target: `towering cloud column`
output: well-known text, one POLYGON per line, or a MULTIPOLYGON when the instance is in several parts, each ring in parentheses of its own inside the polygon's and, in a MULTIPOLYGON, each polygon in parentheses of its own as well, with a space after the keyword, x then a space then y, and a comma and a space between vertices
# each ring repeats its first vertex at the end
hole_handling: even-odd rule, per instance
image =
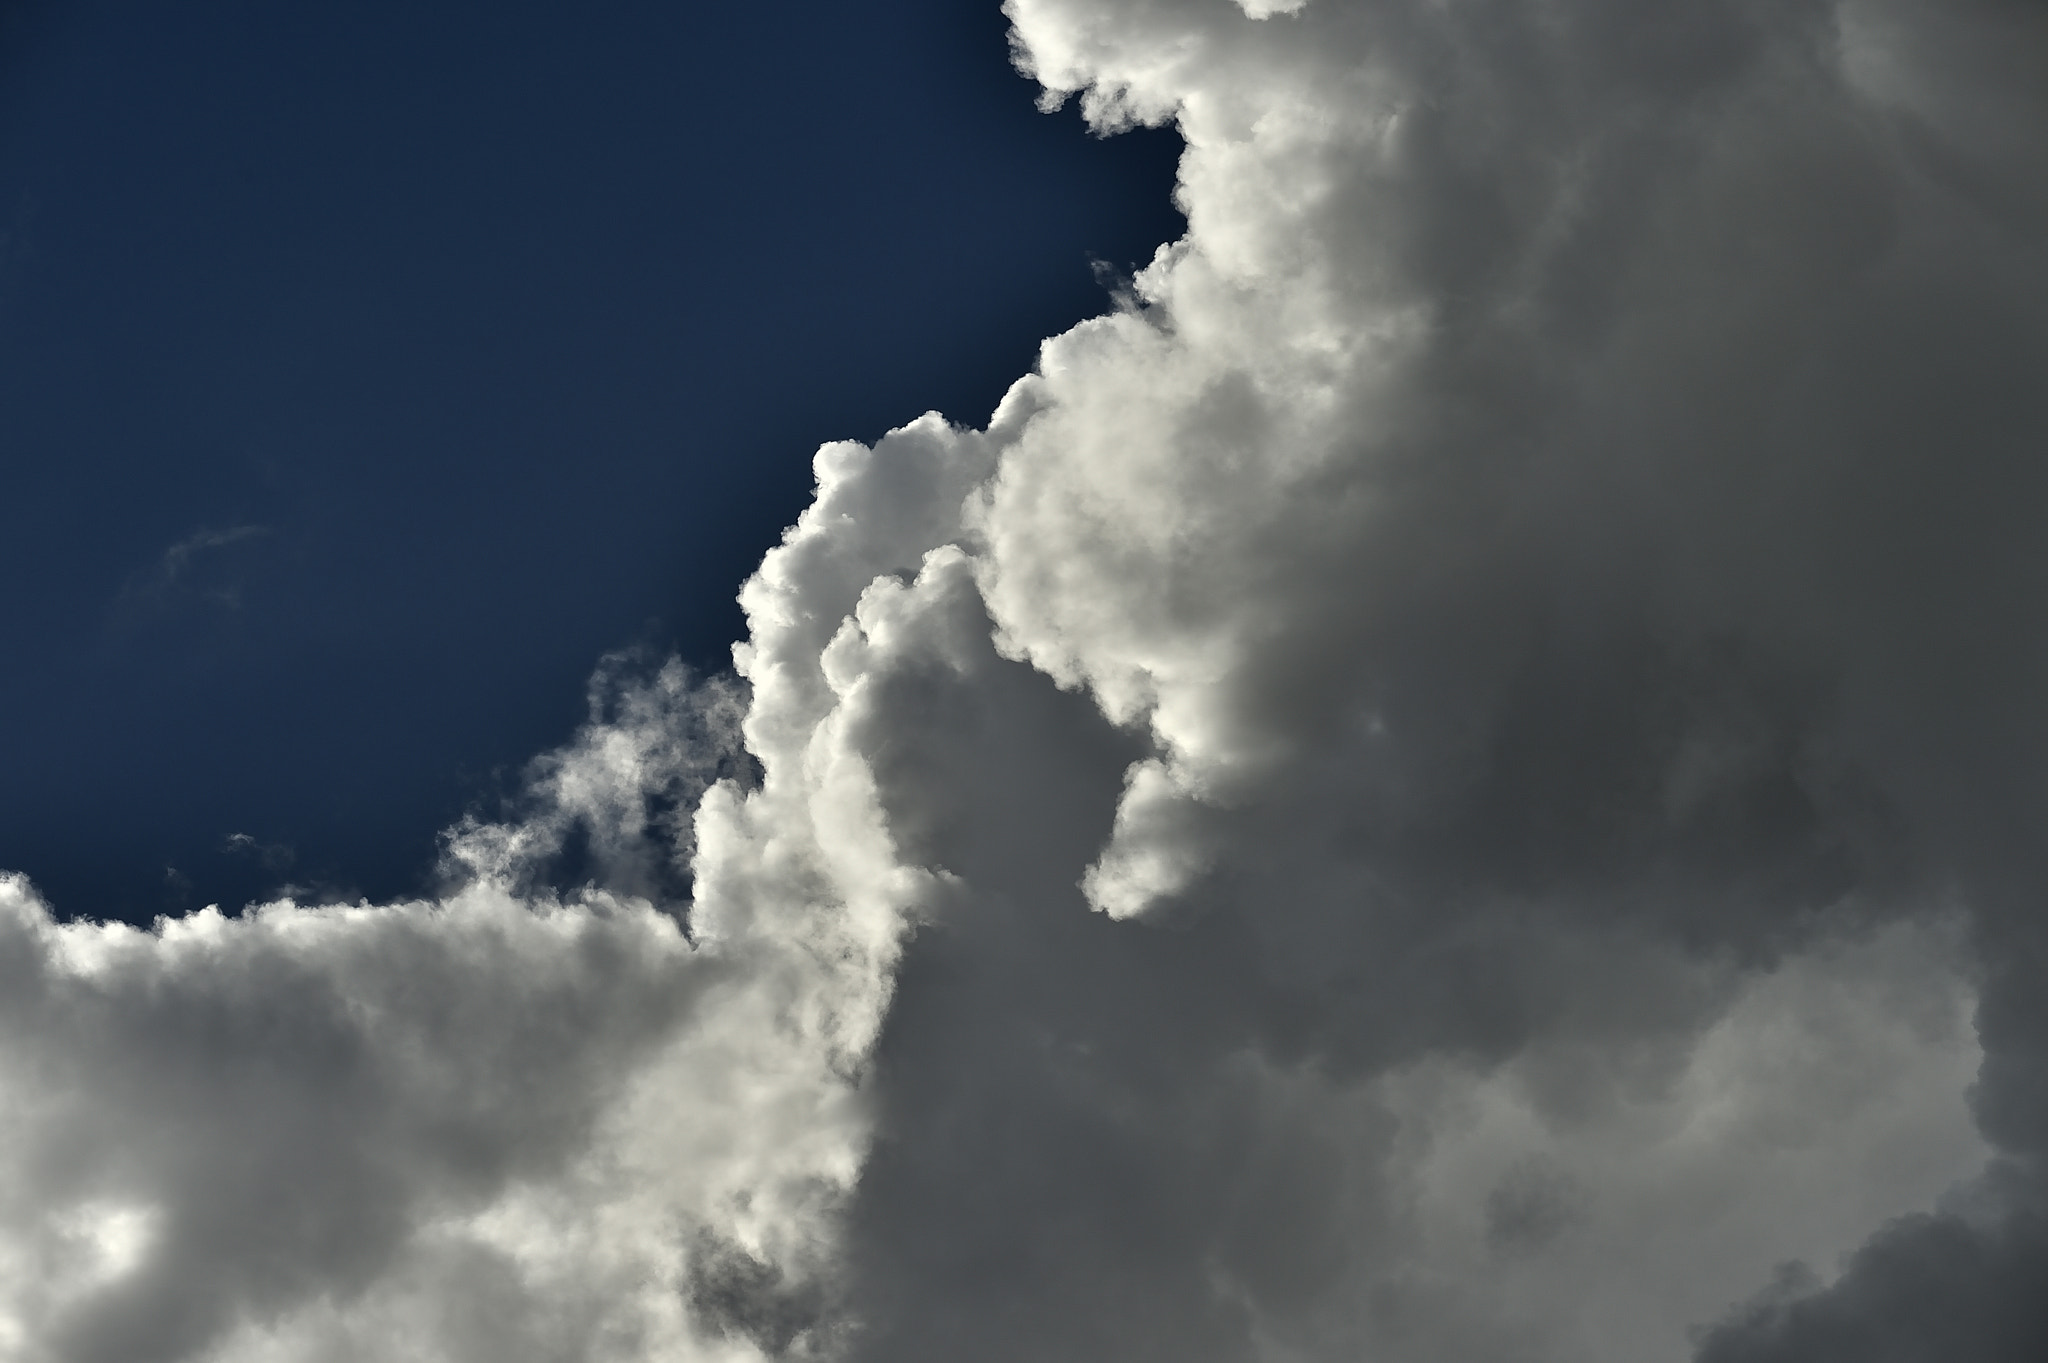
POLYGON ((994 637, 956 681, 928 677, 868 748, 906 854, 956 874, 954 910, 911 947, 885 1057, 880 1143, 862 1195, 869 1356, 1617 1359, 1856 1357, 1886 1339, 1915 1357, 2032 1358, 2044 1344, 2040 1161, 2048 1138, 2043 875, 2048 384, 2048 14, 2017 4, 1011 2, 1022 65, 1103 129, 1170 121, 1187 139, 1179 190, 1190 231, 1129 283, 1116 312, 1055 339, 997 416, 998 466, 969 503, 964 546, 994 637))

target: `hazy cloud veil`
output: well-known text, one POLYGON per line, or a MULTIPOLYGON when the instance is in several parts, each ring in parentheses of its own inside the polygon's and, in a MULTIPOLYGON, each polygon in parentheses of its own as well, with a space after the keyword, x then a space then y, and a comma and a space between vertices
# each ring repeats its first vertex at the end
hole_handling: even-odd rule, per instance
POLYGON ((601 678, 589 728, 537 768, 525 816, 450 832, 448 892, 435 902, 201 914, 147 931, 57 920, 19 877, 0 882, 0 1355, 27 1360, 630 1359, 1555 1361, 2038 1360, 2048 1351, 2048 9, 2031 0, 1009 0, 1020 65, 1102 128, 1175 122, 1189 232, 1122 289, 1116 310, 1054 339, 981 432, 928 416, 877 443, 820 450, 816 500, 747 586, 738 679, 601 678))

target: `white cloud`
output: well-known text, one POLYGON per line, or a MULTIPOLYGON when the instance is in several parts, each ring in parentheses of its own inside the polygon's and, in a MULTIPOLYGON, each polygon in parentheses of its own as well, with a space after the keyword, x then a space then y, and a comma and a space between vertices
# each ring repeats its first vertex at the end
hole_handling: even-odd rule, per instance
POLYGON ((1139 275, 1123 307, 1053 340, 981 433, 925 417, 877 443, 820 450, 816 500, 747 585, 738 681, 602 681, 585 731, 536 767, 532 809, 450 833, 451 891, 433 903, 196 915, 150 932, 55 921, 20 880, 5 884, 0 1329, 25 1359, 222 1358, 1080 1358, 1634 1360, 1808 1358, 1893 1328, 1949 1356, 2032 1358, 2018 1289, 2035 1263, 2048 1127, 2043 748, 2048 279, 2035 165, 2048 164, 2041 16, 2012 3, 1524 1, 1009 0, 1022 65, 1104 128, 1172 121, 1188 141, 1178 189, 1191 228, 1139 275), (551 892, 548 867, 580 829, 590 884, 551 892), (1960 1296, 1938 1277, 1959 1255, 1983 1269, 1960 1296))
POLYGON ((828 1341, 834 1222, 859 1170, 868 1124, 855 1082, 885 1007, 904 918, 932 877, 897 864, 843 730, 860 706, 862 654, 887 655, 890 643, 839 623, 876 573, 920 561, 931 544, 903 480, 940 490, 966 441, 929 422, 868 451, 839 446, 820 454, 821 499, 749 586, 751 698, 724 682, 694 686, 675 664, 634 682, 610 664, 594 685, 592 721, 570 745, 536 763, 530 810, 510 826, 468 822, 449 835, 450 893, 434 902, 313 908, 281 901, 230 919, 212 909, 153 928, 57 920, 19 876, 0 881, 6 1160, 0 1167, 0 1319, 23 1360, 402 1358, 737 1358, 828 1341), (594 882, 563 898, 545 887, 547 865, 573 829, 583 832, 594 882), (742 712, 760 781, 708 783, 731 754, 742 712), (687 935, 658 899, 685 868, 693 881, 687 935))

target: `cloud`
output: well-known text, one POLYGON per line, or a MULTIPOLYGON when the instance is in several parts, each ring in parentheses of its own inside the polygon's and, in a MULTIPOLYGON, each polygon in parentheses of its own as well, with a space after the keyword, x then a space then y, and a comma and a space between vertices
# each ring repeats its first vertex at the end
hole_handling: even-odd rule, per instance
POLYGON ((153 603, 163 609, 174 596, 187 596, 233 610, 242 605, 241 588, 229 580, 210 583, 194 581, 196 569, 218 555, 216 551, 249 541, 269 538, 274 532, 268 526, 245 524, 223 530, 201 529, 169 546, 149 572, 135 576, 121 592, 122 604, 153 603))
POLYGON ((694 681, 675 663, 637 676, 625 659, 600 669, 587 727, 534 767, 528 805, 509 823, 470 820, 448 834, 448 892, 431 902, 309 907, 282 900, 229 918, 212 909, 145 929, 58 919, 19 876, 0 881, 0 1068, 8 1156, 0 1165, 0 1340, 22 1360, 736 1358, 826 1345, 835 1229, 867 1144, 858 1078, 888 997, 903 923, 935 878, 893 861, 864 770, 842 739, 861 707, 859 677, 831 665, 856 643, 836 622, 875 575, 918 560, 928 546, 906 478, 958 506, 952 448, 909 431, 875 454, 849 445, 820 454, 820 499, 750 585, 749 681, 694 681))
POLYGON ((1855 1255, 1841 1281, 1825 1292, 1792 1291, 1767 1293, 1734 1320, 1710 1333, 1700 1354, 1701 1363, 1745 1363, 1749 1360, 1911 1359, 1949 1357, 2014 1363, 2039 1357, 2048 1344, 2048 1316, 2038 1304, 2040 1285, 2048 1275, 2048 1232, 2037 1213, 2023 1213, 1984 1226, 1952 1216, 1918 1215, 1887 1226, 1855 1255))
MULTIPOLYGON (((1135 279, 1129 305, 1054 340, 996 418, 997 471, 970 499, 963 541, 994 636, 969 671, 905 681, 872 755, 907 855, 958 875, 952 912, 911 944, 879 1063, 883 1112, 856 1222, 871 1330, 860 1357, 1685 1358, 1695 1329, 1803 1259, 1821 1288, 1867 1235, 1973 1181, 1988 1151, 2032 1170, 2046 1140, 2039 998, 2041 567, 2045 258, 2018 199, 2042 153, 2040 15, 2017 6, 1325 4, 1256 24, 1227 4, 1013 2, 1026 66, 1104 128, 1172 121, 1188 140, 1179 189, 1191 230, 1135 279), (1054 795, 972 792, 972 774, 1054 795), (1100 711, 1064 708, 1039 674, 1100 711)), ((2030 1175, 2006 1181, 1986 1228, 2036 1197, 2030 1175)))
POLYGON ((529 805, 449 832, 446 894, 417 904, 263 908, 133 929, 56 921, 22 881, 6 885, 1 1327, 26 1359, 594 1358, 1627 1360, 2034 1355, 2048 1130, 2045 676, 2048 255, 2043 248, 2048 16, 2015 0, 1378 1, 1009 0, 1019 63, 1103 130, 1172 122, 1186 139, 1178 195, 1190 223, 1099 317, 1051 340, 981 432, 928 415, 876 443, 821 449, 815 500, 741 592, 750 627, 727 680, 607 663, 585 729, 535 766, 529 805))

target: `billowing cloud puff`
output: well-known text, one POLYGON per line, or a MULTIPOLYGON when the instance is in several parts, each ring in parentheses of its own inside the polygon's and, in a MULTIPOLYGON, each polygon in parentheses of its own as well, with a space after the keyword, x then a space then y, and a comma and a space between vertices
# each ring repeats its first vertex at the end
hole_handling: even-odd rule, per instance
POLYGON ((18 879, 5 888, 0 1329, 24 1359, 692 1358, 1658 1361, 2041 1357, 2048 1349, 2048 839, 2048 536, 2048 12, 2019 0, 1306 0, 1008 0, 1020 64, 1103 129, 1170 121, 1186 139, 1179 192, 1190 230, 1127 284, 1114 311, 1052 340, 981 432, 928 416, 877 443, 821 450, 816 501, 747 585, 737 679, 607 681, 587 730, 540 765, 522 817, 450 833, 450 891, 433 903, 207 914, 144 931, 56 920, 18 879))

